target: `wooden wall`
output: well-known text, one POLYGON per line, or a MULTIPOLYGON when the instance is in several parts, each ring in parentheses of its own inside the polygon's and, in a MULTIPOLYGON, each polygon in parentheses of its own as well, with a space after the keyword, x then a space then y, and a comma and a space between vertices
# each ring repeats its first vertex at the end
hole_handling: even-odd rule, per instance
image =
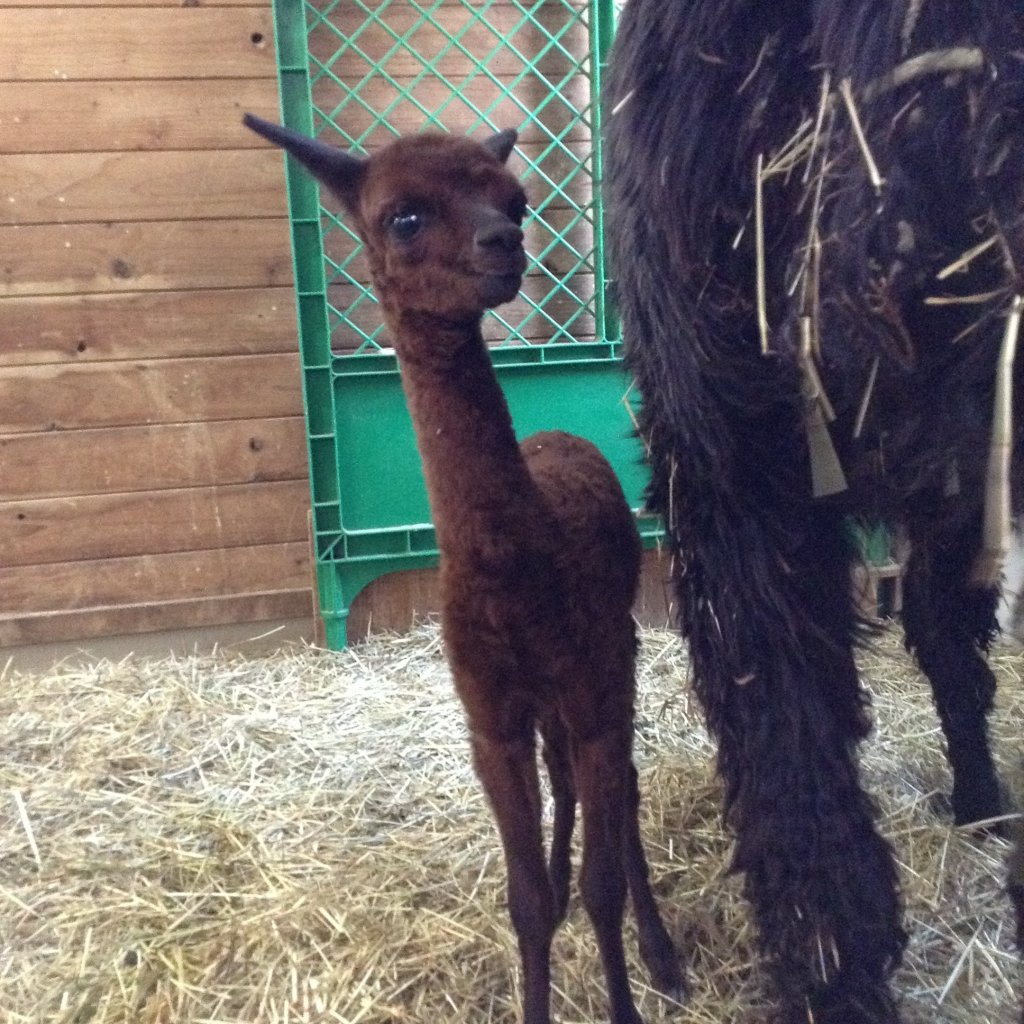
POLYGON ((281 156, 239 126, 243 110, 279 117, 269 0, 114 0, 0 0, 0 646, 302 615, 310 612, 305 445, 281 156))

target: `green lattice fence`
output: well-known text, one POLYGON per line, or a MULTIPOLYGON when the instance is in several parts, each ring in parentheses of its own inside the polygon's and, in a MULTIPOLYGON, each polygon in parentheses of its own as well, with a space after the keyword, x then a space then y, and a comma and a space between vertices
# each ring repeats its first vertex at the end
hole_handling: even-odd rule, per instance
MULTIPOLYGON (((590 5, 557 0, 543 3, 413 3, 403 0, 372 4, 353 1, 307 5, 313 129, 320 137, 357 152, 369 152, 392 136, 428 128, 470 134, 511 126, 519 128, 518 167, 532 200, 527 245, 533 258, 521 301, 489 316, 486 335, 501 344, 593 341, 603 314, 602 254, 598 245, 600 209, 594 201, 594 138, 597 116, 591 71, 597 38, 590 31, 595 17, 590 5)), ((356 238, 344 223, 328 215, 322 222, 334 347, 361 353, 387 346, 356 238)))
MULTIPOLYGON (((530 263, 519 300, 486 316, 485 331, 520 434, 556 426, 590 437, 605 451, 637 506, 645 480, 626 402, 616 325, 607 307, 599 182, 601 178, 599 79, 614 18, 613 0, 276 0, 275 10, 284 123, 356 152, 371 152, 393 136, 428 128, 478 135, 510 126, 521 133, 512 167, 522 178, 532 204, 525 230, 530 263)), ((313 520, 321 606, 331 647, 344 644, 347 612, 360 588, 385 571, 429 565, 437 558, 435 541, 410 423, 402 399, 398 374, 357 239, 331 207, 321 206, 315 185, 289 161, 288 182, 310 455, 313 520)))

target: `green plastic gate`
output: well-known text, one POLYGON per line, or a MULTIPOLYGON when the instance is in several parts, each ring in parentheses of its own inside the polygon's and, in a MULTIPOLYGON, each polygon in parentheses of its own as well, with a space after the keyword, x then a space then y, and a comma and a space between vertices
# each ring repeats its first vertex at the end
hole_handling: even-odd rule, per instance
MULTIPOLYGON (((531 261, 519 301, 487 315, 484 331, 519 434, 558 427, 591 438, 611 460, 634 507, 639 506, 646 476, 632 422, 617 325, 608 305, 602 232, 599 88, 614 19, 614 0, 275 0, 275 19, 283 119, 287 125, 355 152, 370 152, 392 136, 430 128, 481 136, 499 128, 516 127, 521 137, 510 166, 521 175, 532 204, 525 228, 531 261)), ((435 564, 437 549, 413 434, 402 396, 396 360, 385 335, 358 241, 335 212, 321 205, 316 185, 288 157, 287 174, 311 478, 314 541, 320 604, 330 648, 345 646, 347 613, 358 591, 382 573, 435 564)), ((654 520, 640 521, 648 541, 659 532, 654 520)))

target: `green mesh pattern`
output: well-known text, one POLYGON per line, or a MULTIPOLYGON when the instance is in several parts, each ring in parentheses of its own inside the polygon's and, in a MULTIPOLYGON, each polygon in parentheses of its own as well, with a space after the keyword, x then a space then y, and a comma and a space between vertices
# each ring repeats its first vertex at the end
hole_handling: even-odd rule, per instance
MULTIPOLYGON (((603 261, 593 139, 599 137, 593 3, 568 0, 329 0, 303 0, 313 129, 317 136, 354 152, 369 153, 394 136, 427 128, 478 136, 512 126, 521 133, 510 166, 522 179, 532 205, 524 228, 530 263, 519 300, 485 317, 485 338, 498 347, 605 341, 603 261)), ((338 354, 365 354, 389 347, 358 239, 339 216, 320 207, 331 348, 338 354)))

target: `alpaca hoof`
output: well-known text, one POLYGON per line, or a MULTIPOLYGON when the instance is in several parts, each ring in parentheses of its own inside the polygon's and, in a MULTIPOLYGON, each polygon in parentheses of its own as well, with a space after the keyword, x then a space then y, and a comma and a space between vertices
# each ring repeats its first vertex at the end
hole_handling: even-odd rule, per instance
POLYGON ((670 1002, 681 1006, 688 1003, 690 996, 689 988, 681 971, 676 966, 673 971, 651 975, 652 987, 665 999, 670 1002))
POLYGON ((665 998, 678 1004, 685 1004, 689 997, 689 989, 674 945, 666 936, 665 943, 660 945, 656 952, 647 947, 642 950, 641 957, 648 971, 652 987, 665 998))
POLYGON ((681 981, 677 986, 671 987, 658 985, 657 988, 660 995, 666 1000, 673 1004, 681 1007, 686 1005, 689 1002, 690 994, 689 990, 685 983, 681 981))
POLYGON ((1004 820, 1010 804, 1008 797, 1000 784, 993 787, 954 787, 951 800, 954 822, 958 827, 968 827, 972 833, 981 837, 988 836, 1006 837, 1008 823, 1004 820))
POLYGON ((812 1021, 816 1024, 901 1024, 901 1019, 888 986, 884 983, 872 983, 860 978, 860 985, 838 983, 814 994, 810 999, 787 1001, 772 1024, 808 1024, 812 1021))
POLYGON ((634 1008, 631 1013, 620 1019, 618 1018, 613 1018, 612 1024, 646 1024, 643 1018, 638 1011, 634 1008))
POLYGON ((812 1009, 805 1003, 787 1005, 779 1010, 777 1014, 770 1018, 770 1024, 808 1024, 813 1021, 813 1024, 901 1024, 901 1019, 895 1010, 886 1010, 880 1015, 863 1008, 851 1005, 836 1007, 829 1010, 812 1009))
POLYGON ((952 795, 942 792, 934 794, 928 802, 933 812, 940 818, 951 819, 956 827, 969 829, 972 833, 980 837, 992 835, 1002 837, 1005 833, 1005 822, 998 820, 1006 813, 1003 802, 998 795, 994 800, 989 795, 981 795, 976 791, 969 794, 962 790, 954 789, 952 795))

